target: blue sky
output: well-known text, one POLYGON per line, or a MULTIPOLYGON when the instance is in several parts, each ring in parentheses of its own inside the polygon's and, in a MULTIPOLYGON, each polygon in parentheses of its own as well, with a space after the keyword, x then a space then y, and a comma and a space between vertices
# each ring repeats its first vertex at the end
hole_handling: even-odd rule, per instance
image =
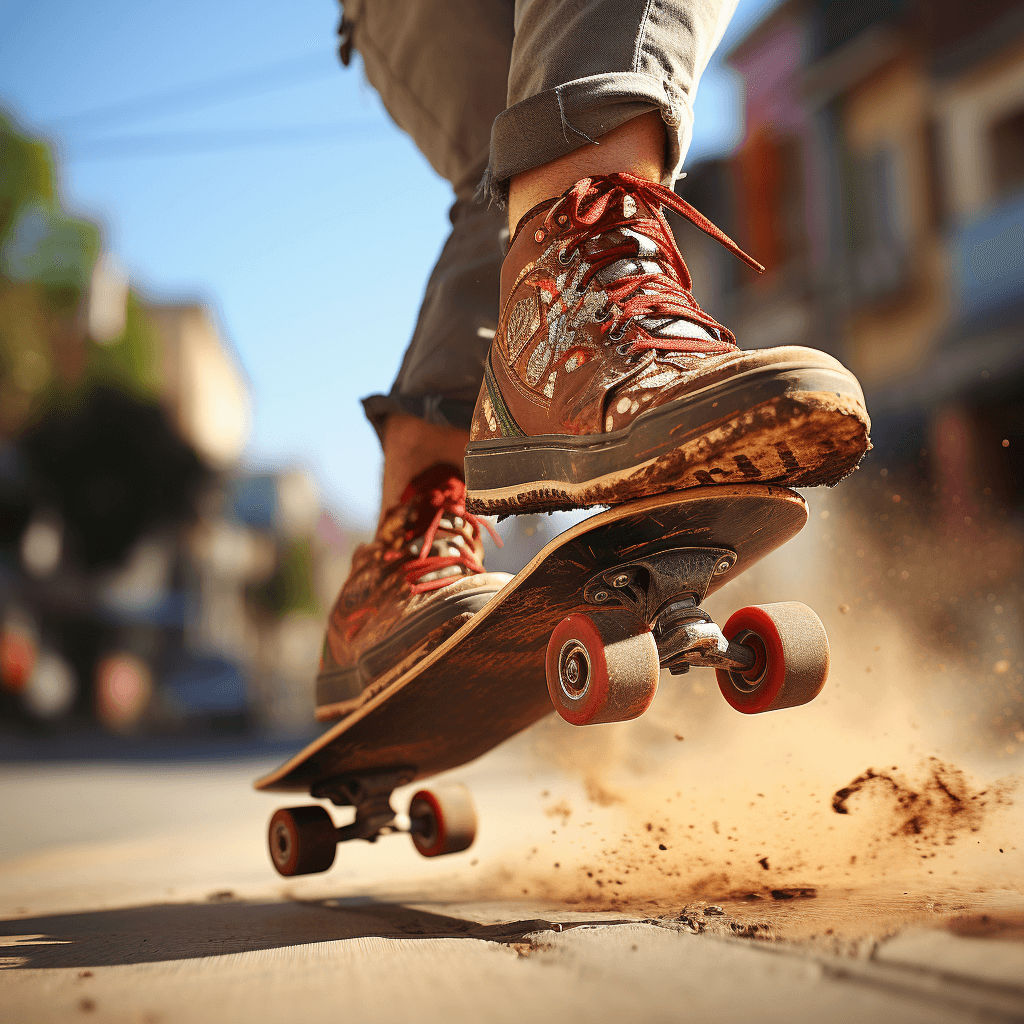
MULTIPOLYGON (((304 464, 313 472, 328 504, 363 524, 375 519, 379 496, 380 448, 357 403, 360 396, 389 388, 412 329, 426 277, 446 236, 450 190, 390 121, 356 65, 342 70, 333 53, 338 10, 335 0, 274 4, 264 0, 181 0, 174 4, 127 4, 113 0, 4 0, 0 5, 0 103, 26 127, 55 141, 65 205, 103 224, 107 246, 147 295, 159 299, 201 299, 211 306, 249 379, 256 416, 246 458, 254 465, 304 464), (149 97, 203 83, 186 109, 155 105, 149 97), (220 79, 236 85, 218 91, 207 84, 220 79), (209 134, 232 142, 208 146, 209 134), (161 136, 160 142, 138 143, 144 136, 161 136)), ((708 70, 698 96, 692 160, 734 146, 739 129, 740 95, 734 77, 716 60, 708 70)), ((741 0, 727 40, 746 30, 773 0, 741 0)))

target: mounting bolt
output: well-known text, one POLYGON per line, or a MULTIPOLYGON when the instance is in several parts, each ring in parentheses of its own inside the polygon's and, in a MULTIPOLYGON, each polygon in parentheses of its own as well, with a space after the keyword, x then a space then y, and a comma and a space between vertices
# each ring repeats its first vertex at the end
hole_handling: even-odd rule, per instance
POLYGON ((620 573, 613 577, 610 582, 614 588, 622 588, 628 585, 630 578, 626 573, 620 573))
POLYGON ((606 591, 600 590, 595 592, 592 596, 594 601, 598 603, 602 603, 608 600, 609 595, 606 591))
POLYGON ((732 563, 728 559, 724 559, 718 563, 715 569, 715 575, 721 575, 728 571, 731 567, 732 563))

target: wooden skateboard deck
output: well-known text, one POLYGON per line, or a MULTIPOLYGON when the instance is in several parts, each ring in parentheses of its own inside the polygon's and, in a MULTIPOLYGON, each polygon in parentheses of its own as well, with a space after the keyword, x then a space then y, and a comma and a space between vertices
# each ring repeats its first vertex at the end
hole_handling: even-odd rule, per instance
POLYGON ((584 604, 583 586, 594 574, 624 562, 681 547, 724 548, 736 553, 736 563, 710 581, 709 595, 797 534, 807 520, 806 503, 797 492, 771 485, 745 484, 698 488, 636 500, 593 515, 555 538, 466 624, 426 658, 255 785, 258 790, 307 792, 326 779, 407 769, 409 779, 423 779, 471 761, 553 711, 545 677, 545 652, 551 631, 567 614, 594 606, 584 604))

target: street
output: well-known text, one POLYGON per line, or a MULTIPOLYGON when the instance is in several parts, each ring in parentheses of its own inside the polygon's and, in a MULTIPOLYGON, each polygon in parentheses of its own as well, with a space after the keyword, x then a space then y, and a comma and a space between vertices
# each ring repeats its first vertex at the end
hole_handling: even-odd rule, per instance
POLYGON ((580 732, 551 719, 451 776, 470 785, 480 816, 479 839, 466 853, 424 861, 404 835, 342 845, 328 874, 285 880, 273 873, 265 847, 264 829, 272 809, 299 801, 253 792, 250 781, 272 765, 265 756, 230 760, 183 758, 165 763, 8 764, 0 777, 5 820, 0 893, 5 970, 0 981, 0 1020, 14 1024, 50 1021, 313 1021, 340 1016, 352 1021, 520 1021, 532 1015, 578 1020, 959 1021, 1024 1019, 1024 896, 1020 891, 1020 816, 1007 783, 984 787, 983 809, 963 826, 942 815, 930 777, 968 803, 983 790, 950 767, 899 776, 933 807, 912 837, 894 835, 894 782, 847 787, 845 815, 821 784, 830 777, 846 783, 841 754, 825 769, 783 752, 810 722, 777 718, 761 731, 762 750, 744 759, 742 741, 705 720, 703 741, 680 740, 653 722, 580 732), (750 765, 779 757, 789 767, 757 782, 750 765), (693 772, 721 754, 717 781, 693 772))

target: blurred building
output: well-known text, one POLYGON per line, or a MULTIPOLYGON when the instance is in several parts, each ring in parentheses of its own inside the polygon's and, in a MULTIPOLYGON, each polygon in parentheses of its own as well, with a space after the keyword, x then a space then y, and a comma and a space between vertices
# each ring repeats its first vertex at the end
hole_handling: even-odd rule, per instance
POLYGON ((0 117, 0 361, 0 725, 88 727, 97 720, 112 732, 180 732, 306 729, 313 727, 313 682, 326 610, 347 567, 354 539, 324 511, 309 475, 298 469, 251 472, 240 463, 252 420, 244 371, 207 308, 197 303, 152 303, 132 291, 125 273, 101 250, 98 229, 62 210, 48 150, 0 117))
POLYGON ((680 185, 680 191, 769 267, 758 280, 720 248, 687 230, 681 240, 705 306, 735 331, 744 347, 805 343, 834 353, 855 371, 865 387, 873 422, 874 460, 920 473, 947 505, 987 493, 1004 508, 1024 508, 1024 7, 1010 0, 987 0, 967 5, 938 0, 785 0, 733 49, 728 59, 744 82, 745 128, 742 145, 732 157, 698 165, 680 185))
POLYGON ((219 333, 208 310, 200 304, 150 304, 145 311, 160 336, 160 396, 179 431, 212 468, 224 469, 236 463, 248 438, 251 422, 247 386, 240 367, 219 333))

